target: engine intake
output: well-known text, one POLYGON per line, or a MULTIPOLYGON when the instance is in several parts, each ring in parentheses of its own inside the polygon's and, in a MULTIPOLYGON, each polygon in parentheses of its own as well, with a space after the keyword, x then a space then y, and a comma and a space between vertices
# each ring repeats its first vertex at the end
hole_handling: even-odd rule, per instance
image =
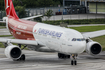
POLYGON ((87 53, 92 55, 96 55, 100 53, 102 49, 101 45, 97 42, 91 41, 93 42, 88 42, 87 44, 86 51, 87 53))
POLYGON ((20 58, 22 53, 21 49, 17 46, 15 45, 10 45, 12 46, 7 46, 5 50, 5 55, 9 58, 15 59, 19 59, 20 58))
POLYGON ((91 52, 94 54, 99 54, 101 51, 101 46, 98 44, 93 44, 91 48, 91 52))
POLYGON ((21 54, 21 50, 18 48, 16 47, 12 49, 10 53, 11 57, 14 58, 18 58, 21 54))

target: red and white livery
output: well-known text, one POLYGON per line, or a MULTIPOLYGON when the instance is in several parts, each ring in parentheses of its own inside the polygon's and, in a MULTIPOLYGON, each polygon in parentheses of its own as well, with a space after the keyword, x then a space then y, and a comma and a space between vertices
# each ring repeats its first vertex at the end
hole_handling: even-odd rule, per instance
MULTIPOLYGON (((58 52, 58 57, 63 59, 64 58, 70 58, 70 54, 72 57, 71 63, 72 65, 75 64, 76 66, 77 62, 76 59, 77 55, 81 53, 85 50, 90 54, 95 55, 100 53, 101 52, 101 48, 100 44, 89 39, 84 38, 84 37, 81 33, 77 31, 72 29, 64 28, 57 26, 49 25, 44 23, 29 21, 23 19, 19 19, 16 13, 13 5, 12 0, 5 0, 5 7, 7 18, 6 16, 3 20, 7 21, 6 22, 6 26, 10 32, 16 39, 1 39, 0 37, 0 42, 1 42, 5 43, 6 49, 5 48, 5 53, 8 58, 12 58, 14 60, 25 60, 25 56, 26 55, 22 54, 21 47, 21 45, 26 45, 23 47, 26 47, 32 50, 38 51, 41 52, 58 52), (11 44, 13 43, 17 43, 18 45, 18 46, 11 44)), ((30 20, 33 17, 29 17, 30 20)), ((40 16, 39 14, 38 18, 40 16)), ((28 19, 27 17, 26 19, 28 19)))

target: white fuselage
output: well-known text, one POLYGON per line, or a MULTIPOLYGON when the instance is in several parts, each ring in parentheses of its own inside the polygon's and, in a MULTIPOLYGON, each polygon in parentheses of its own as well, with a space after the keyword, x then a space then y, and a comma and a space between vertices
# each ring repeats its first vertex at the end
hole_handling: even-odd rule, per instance
POLYGON ((37 40, 35 41, 41 41, 41 43, 42 43, 48 47, 48 48, 56 51, 61 53, 70 54, 76 54, 81 53, 85 50, 86 46, 86 42, 84 38, 81 33, 75 30, 71 29, 69 29, 61 27, 50 25, 42 23, 38 23, 34 26, 33 31, 34 38, 37 40))

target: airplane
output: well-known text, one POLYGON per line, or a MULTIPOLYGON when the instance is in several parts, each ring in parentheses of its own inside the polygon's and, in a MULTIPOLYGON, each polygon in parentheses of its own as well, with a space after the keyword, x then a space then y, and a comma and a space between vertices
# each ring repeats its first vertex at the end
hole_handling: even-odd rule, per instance
MULTIPOLYGON (((0 38, 0 42, 2 42, 6 48, 5 49, 5 55, 9 58, 13 59, 13 61, 18 61, 23 60, 24 62, 25 58, 25 54, 22 53, 22 50, 27 47, 28 48, 35 51, 42 52, 58 52, 58 58, 62 59, 66 59, 70 58, 71 60, 71 65, 77 65, 77 58, 78 54, 82 53, 86 50, 87 53, 91 55, 96 55, 100 53, 102 49, 101 45, 97 42, 93 41, 88 37, 83 36, 81 33, 73 29, 65 28, 57 26, 47 24, 38 22, 28 21, 28 19, 31 19, 36 17, 32 17, 20 19, 19 18, 16 13, 14 8, 12 0, 5 0, 5 3, 6 17, 3 18, 3 21, 0 22, 6 23, 6 26, 7 28, 14 37, 16 39, 6 39, 0 38), (18 45, 13 45, 13 43, 15 43, 18 45), (26 45, 23 47, 22 49, 22 45, 26 45)), ((38 17, 41 16, 40 14, 38 17)))

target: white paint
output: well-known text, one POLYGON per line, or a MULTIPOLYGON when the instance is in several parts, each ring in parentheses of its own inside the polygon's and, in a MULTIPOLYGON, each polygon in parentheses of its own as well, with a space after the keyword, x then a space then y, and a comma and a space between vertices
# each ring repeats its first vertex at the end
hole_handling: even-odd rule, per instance
POLYGON ((6 8, 7 10, 9 6, 8 5, 8 0, 6 0, 6 8))
POLYGON ((33 34, 37 42, 37 40, 38 40, 45 44, 45 46, 46 46, 51 49, 56 51, 59 52, 67 54, 72 54, 72 53, 76 54, 81 53, 85 50, 86 46, 86 41, 72 41, 73 38, 83 38, 82 34, 79 32, 72 29, 69 29, 55 26, 51 25, 49 25, 42 23, 38 23, 34 26, 33 31, 34 34, 33 34), (42 34, 39 34, 37 33, 39 29, 40 28, 52 31, 59 32, 63 33, 61 37, 59 38, 54 37, 56 38, 51 37, 53 36, 47 35, 46 36, 42 34), (37 32, 34 32, 35 31, 37 32))
POLYGON ((27 28, 27 26, 19 25, 16 27, 22 29, 26 30, 27 28))

